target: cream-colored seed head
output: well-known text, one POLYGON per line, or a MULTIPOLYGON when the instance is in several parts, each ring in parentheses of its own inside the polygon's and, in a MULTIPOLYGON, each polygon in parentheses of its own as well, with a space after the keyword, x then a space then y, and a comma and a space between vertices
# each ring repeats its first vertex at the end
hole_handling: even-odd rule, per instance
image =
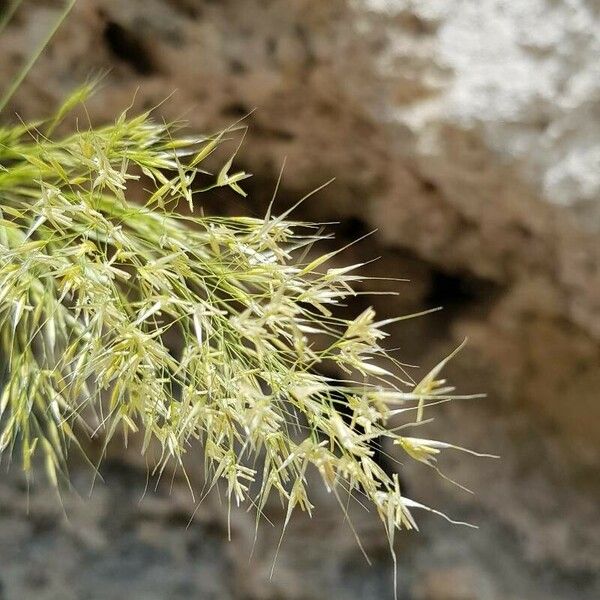
MULTIPOLYGON (((440 451, 454 446, 399 435, 387 422, 401 415, 418 421, 427 403, 449 400, 454 392, 437 377, 443 363, 417 385, 382 346, 388 322, 377 322, 372 307, 350 321, 336 315, 336 306, 355 293, 351 285, 363 278, 355 273, 362 265, 325 268, 337 253, 318 254, 321 227, 268 214, 264 219, 187 216, 177 211, 180 203, 196 208, 201 162, 219 146, 224 134, 195 140, 182 136, 145 114, 132 118, 122 115, 113 126, 81 132, 56 140, 21 126, 0 130, 0 352, 3 362, 0 408, 0 451, 20 445, 23 467, 29 471, 34 454, 43 453, 49 477, 57 483, 63 474, 68 451, 84 435, 111 440, 119 430, 126 436, 140 430, 143 453, 153 441, 161 447, 159 472, 169 460, 181 465, 185 454, 197 441, 202 445, 210 485, 224 480, 230 500, 240 505, 257 489, 254 502, 260 512, 270 494, 278 494, 291 509, 311 510, 306 472, 315 467, 328 490, 363 494, 376 508, 391 539, 395 528, 416 526, 409 509, 423 507, 402 497, 397 478, 389 476, 372 459, 374 438, 388 438, 414 459, 431 465, 440 451), (128 201, 128 185, 141 177, 148 196, 145 206, 128 201), (336 386, 319 372, 330 366, 345 372, 349 378, 336 386), (180 339, 178 351, 167 342, 180 339)), ((239 193, 247 174, 234 172, 231 159, 207 188, 228 187, 239 193)))

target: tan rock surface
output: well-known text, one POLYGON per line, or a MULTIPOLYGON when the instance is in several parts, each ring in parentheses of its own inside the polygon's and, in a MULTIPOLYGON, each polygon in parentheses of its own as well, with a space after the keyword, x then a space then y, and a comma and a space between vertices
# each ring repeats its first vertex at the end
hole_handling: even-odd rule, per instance
MULTIPOLYGON (((238 161, 257 176, 250 184, 251 199, 242 203, 222 195, 207 201, 207 210, 262 212, 283 160, 287 156, 281 207, 335 175, 337 181, 300 209, 304 217, 342 221, 339 230, 342 241, 377 228, 376 234, 349 252, 348 261, 381 256, 372 274, 412 278, 397 297, 375 297, 378 310, 387 315, 444 304, 445 312, 394 329, 394 345, 401 346, 407 361, 430 365, 467 334, 472 342, 451 373, 462 389, 489 392, 488 401, 443 409, 430 435, 503 455, 499 462, 448 459, 447 473, 477 491, 475 497, 460 494, 421 471, 405 475, 412 494, 482 526, 476 533, 426 518, 422 535, 401 539, 400 586, 401 598, 591 598, 600 595, 598 456, 600 449, 600 201, 600 100, 598 10, 593 0, 455 3, 432 0, 297 0, 286 2, 259 0, 81 0, 14 98, 7 112, 30 118, 45 114, 87 76, 111 68, 87 110, 93 123, 110 120, 135 97, 136 108, 155 106, 174 90, 178 90, 158 111, 170 118, 184 117, 196 131, 215 130, 252 112, 249 135, 238 161)), ((39 535, 38 524, 19 513, 25 495, 12 480, 1 484, 0 536, 9 542, 0 553, 0 575, 7 598, 121 598, 207 597, 225 598, 386 598, 391 592, 385 543, 368 518, 358 518, 377 560, 367 569, 325 497, 322 517, 311 523, 299 518, 283 548, 273 583, 267 577, 279 532, 264 528, 255 563, 246 562, 252 537, 252 520, 237 515, 238 538, 223 544, 223 516, 212 506, 198 531, 179 528, 177 500, 161 497, 162 508, 148 517, 136 503, 139 472, 118 465, 110 485, 72 515, 77 531, 59 523, 39 535), (50 581, 30 589, 32 565, 47 573, 50 581), (109 526, 115 502, 120 524, 109 526)), ((58 11, 59 1, 43 0, 27 3, 0 38, 0 86, 7 82, 58 11)), ((33 496, 42 505, 49 495, 43 486, 33 496)))

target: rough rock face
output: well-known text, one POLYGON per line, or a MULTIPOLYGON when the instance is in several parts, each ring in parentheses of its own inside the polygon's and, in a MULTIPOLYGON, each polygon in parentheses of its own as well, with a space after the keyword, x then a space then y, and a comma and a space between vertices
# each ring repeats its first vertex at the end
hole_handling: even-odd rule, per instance
MULTIPOLYGON (((158 109, 170 118, 184 117, 195 130, 215 130, 256 110, 248 120, 250 133, 238 161, 257 175, 249 205, 218 196, 211 209, 260 212, 287 157, 281 205, 334 176, 338 179, 302 208, 304 217, 341 220, 340 237, 349 239, 377 228, 377 233, 352 251, 362 258, 382 255, 372 273, 413 278, 398 298, 377 301, 377 309, 387 314, 445 304, 442 315, 400 326, 394 334, 409 361, 428 365, 466 334, 472 342, 452 373, 463 389, 488 391, 491 399, 476 407, 460 405, 444 410, 433 429, 439 437, 502 454, 502 461, 492 465, 460 460, 445 464, 450 474, 478 492, 472 499, 434 485, 430 474, 408 473, 409 484, 418 496, 483 526, 475 535, 428 520, 422 538, 408 537, 401 555, 401 598, 591 598, 600 594, 598 483, 590 477, 599 464, 600 316, 600 34, 596 25, 600 12, 596 0, 554 0, 455 2, 440 0, 220 0, 81 0, 8 108, 24 117, 40 117, 89 75, 111 67, 100 92, 87 106, 92 122, 110 120, 135 97, 135 107, 154 107, 176 88, 178 92, 158 109)), ((385 597, 388 567, 362 568, 355 548, 341 537, 339 558, 329 558, 331 549, 318 544, 314 563, 302 556, 334 518, 325 507, 325 524, 301 522, 282 551, 283 574, 269 587, 262 565, 243 571, 246 585, 233 589, 226 578, 216 580, 215 597, 266 598, 385 597)), ((0 79, 3 86, 57 13, 60 2, 30 2, 0 37, 0 79)), ((181 539, 168 549, 180 558, 180 577, 192 585, 191 557, 180 552, 181 539)), ((148 597, 143 566, 134 575, 133 597, 148 597)), ((209 554, 220 565, 232 551, 218 539, 209 554)), ((169 519, 159 515, 149 519, 158 531, 174 538, 169 519)), ((22 547, 37 552, 31 525, 23 524, 22 547)), ((5 583, 9 599, 25 597, 20 584, 5 583)), ((262 549, 276 545, 277 535, 265 534, 262 549)), ((385 544, 376 535, 372 547, 385 557, 385 544)), ((130 552, 144 565, 144 552, 134 543, 130 552)), ((14 580, 14 572, 0 565, 0 578, 14 580)), ((109 504, 122 492, 116 491, 103 491, 109 504)), ((11 536, 6 520, 0 520, 0 534, 11 536)), ((87 597, 83 588, 72 597, 87 597)))
MULTIPOLYGON (((438 91, 431 106, 425 107, 423 102, 412 103, 407 109, 391 110, 391 118, 419 123, 445 121, 462 129, 474 131, 492 151, 504 157, 518 169, 525 180, 531 182, 544 198, 557 204, 587 208, 596 214, 600 183, 597 169, 600 159, 598 119, 600 88, 597 58, 600 48, 600 35, 593 24, 598 17, 598 3, 584 0, 557 2, 543 0, 515 3, 498 0, 486 0, 477 4, 464 2, 454 5, 439 1, 413 2, 368 0, 357 4, 382 15, 390 22, 403 15, 421 24, 420 36, 427 32, 434 37, 428 67, 437 67, 439 73, 431 72, 430 87, 438 91)), ((414 44, 406 44, 406 27, 392 25, 391 44, 382 56, 383 68, 393 75, 399 59, 415 55, 414 44)), ((434 138, 425 141, 434 152, 439 145, 434 138)), ((423 81, 429 74, 422 70, 417 79, 423 81)), ((598 220, 588 225, 598 230, 598 220)))

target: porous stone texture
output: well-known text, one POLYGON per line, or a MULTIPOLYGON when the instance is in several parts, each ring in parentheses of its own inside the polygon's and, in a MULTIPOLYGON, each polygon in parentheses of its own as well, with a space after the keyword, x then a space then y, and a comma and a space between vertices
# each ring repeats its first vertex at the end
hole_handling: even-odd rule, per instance
MULTIPOLYGON (((287 160, 279 207, 335 176, 337 180, 299 208, 300 216, 339 221, 341 243, 377 228, 377 232, 345 255, 348 262, 382 256, 369 273, 411 279, 396 297, 374 297, 377 310, 386 315, 443 304, 446 311, 393 328, 393 345, 401 346, 406 360, 429 366, 466 335, 471 342, 450 373, 463 391, 488 391, 488 401, 444 407, 426 435, 501 454, 494 463, 451 457, 444 471, 476 491, 474 496, 459 493, 418 469, 404 475, 412 495, 481 525, 476 533, 451 527, 437 519, 425 519, 422 534, 402 536, 398 544, 401 599, 591 598, 600 596, 598 455, 600 450, 600 72, 600 5, 594 0, 463 1, 431 0, 80 0, 5 112, 37 119, 91 74, 108 71, 84 118, 103 123, 133 102, 134 108, 154 107, 177 90, 156 112, 169 118, 185 118, 194 130, 213 131, 248 115, 249 135, 236 161, 257 176, 249 182, 250 200, 238 201, 224 194, 206 201, 207 210, 261 214, 285 156, 287 160)), ((233 544, 225 543, 226 519, 216 503, 207 506, 200 524, 186 531, 179 522, 191 507, 165 492, 136 505, 144 473, 128 455, 92 499, 66 511, 77 527, 62 524, 47 488, 40 484, 32 493, 49 526, 40 537, 35 514, 23 515, 26 494, 13 476, 0 484, 0 562, 0 577, 6 598, 180 598, 385 598, 390 596, 390 567, 382 534, 366 516, 356 516, 376 560, 373 568, 364 567, 354 541, 324 494, 315 521, 298 518, 281 550, 273 582, 268 575, 280 530, 263 527, 253 562, 247 563, 253 537, 252 518, 237 513, 233 544), (47 572, 54 583, 30 587, 29 570, 47 572), (148 516, 143 506, 158 502, 164 508, 148 516)), ((3 87, 59 12, 59 1, 26 2, 0 38, 0 80, 3 87)))

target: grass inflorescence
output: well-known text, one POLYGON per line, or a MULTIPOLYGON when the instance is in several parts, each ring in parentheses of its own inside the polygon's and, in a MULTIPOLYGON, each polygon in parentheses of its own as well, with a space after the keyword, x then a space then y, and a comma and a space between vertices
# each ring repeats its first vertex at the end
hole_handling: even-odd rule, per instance
POLYGON ((117 435, 125 440, 135 432, 144 454, 152 444, 159 446, 158 473, 171 461, 180 466, 191 447, 202 447, 209 485, 224 480, 230 503, 252 503, 260 514, 272 493, 287 505, 287 520, 296 506, 310 512, 307 471, 314 468, 332 493, 360 495, 377 510, 391 541, 396 529, 416 527, 411 510, 422 505, 403 496, 397 475, 388 475, 373 458, 373 445, 388 439, 412 459, 432 465, 440 451, 453 445, 404 435, 388 424, 391 418, 420 422, 427 405, 453 398, 453 390, 438 377, 445 360, 416 385, 384 347, 385 326, 397 319, 378 321, 370 308, 352 320, 337 316, 335 307, 354 294, 360 265, 329 267, 336 253, 318 253, 319 242, 328 237, 319 226, 274 215, 270 207, 264 218, 198 216, 198 192, 220 185, 244 194, 240 182, 248 175, 232 170, 232 159, 203 188, 198 182, 203 164, 224 139, 224 134, 195 139, 153 120, 150 112, 130 118, 125 111, 112 125, 57 138, 53 132, 59 120, 90 90, 79 90, 49 123, 14 125, 0 130, 0 450, 20 455, 24 471, 31 471, 34 454, 43 456, 49 478, 57 484, 66 473, 67 452, 87 438, 101 438, 106 445, 117 435), (130 201, 131 186, 144 187, 145 203, 130 201), (326 366, 345 374, 337 384, 322 374, 326 366))

